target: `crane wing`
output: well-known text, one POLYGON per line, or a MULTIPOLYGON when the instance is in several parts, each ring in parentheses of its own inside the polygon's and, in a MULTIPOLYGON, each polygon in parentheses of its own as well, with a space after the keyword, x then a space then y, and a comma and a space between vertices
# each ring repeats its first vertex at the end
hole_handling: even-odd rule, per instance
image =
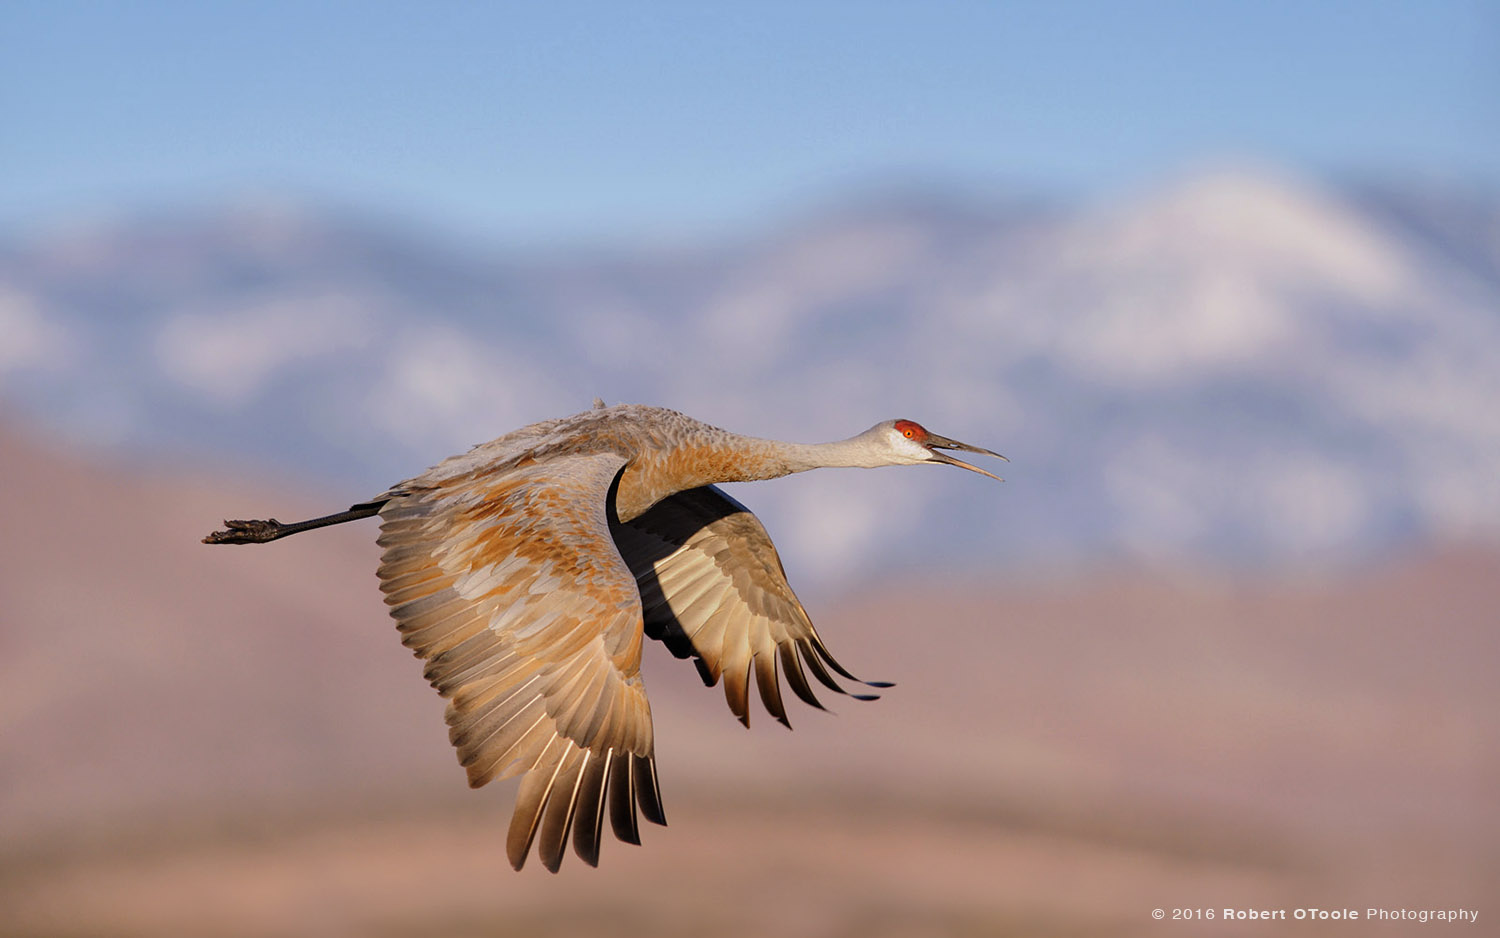
MULTIPOLYGON (((646 634, 663 641, 677 657, 693 657, 706 686, 713 686, 722 675, 728 705, 741 722, 749 726, 749 682, 752 672, 766 710, 781 723, 790 726, 781 696, 780 677, 784 677, 799 698, 823 710, 807 679, 804 666, 824 685, 839 693, 848 693, 828 672, 859 681, 832 658, 786 579, 782 563, 764 527, 749 510, 713 485, 672 494, 639 517, 613 526, 613 536, 635 577, 642 599, 646 634)), ((855 694, 859 699, 873 699, 873 695, 855 694)))
POLYGON ((639 671, 643 625, 636 582, 609 535, 610 490, 625 459, 613 453, 525 460, 501 474, 465 473, 398 485, 382 510, 380 584, 405 644, 426 661, 425 676, 448 702, 446 721, 471 787, 524 772, 507 841, 508 858, 520 870, 535 839, 543 865, 556 872, 572 830, 575 853, 595 866, 606 806, 617 838, 639 844, 635 806, 651 821, 665 823, 656 781, 651 713, 639 671))

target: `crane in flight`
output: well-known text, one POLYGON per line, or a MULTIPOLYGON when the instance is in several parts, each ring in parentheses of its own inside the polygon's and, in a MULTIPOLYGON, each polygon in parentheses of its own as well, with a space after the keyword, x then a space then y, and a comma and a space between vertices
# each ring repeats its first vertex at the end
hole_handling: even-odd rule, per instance
POLYGON ((678 657, 691 657, 708 687, 722 679, 729 708, 748 727, 750 680, 770 715, 789 727, 780 681, 809 705, 822 709, 806 673, 836 693, 849 693, 831 674, 878 689, 890 684, 859 681, 831 656, 787 581, 778 554, 759 520, 714 483, 768 479, 816 468, 946 464, 999 478, 944 451, 999 454, 934 434, 911 420, 887 420, 845 441, 798 445, 730 433, 668 409, 596 402, 594 409, 522 428, 457 455, 347 511, 289 525, 269 520, 233 521, 202 539, 209 544, 262 543, 304 531, 379 515, 380 586, 405 645, 426 662, 424 675, 447 701, 446 723, 471 787, 523 773, 507 838, 507 857, 519 871, 535 841, 544 867, 557 872, 571 836, 576 855, 597 866, 605 813, 618 840, 639 844, 637 813, 665 825, 656 772, 652 722, 640 671, 643 635, 663 642, 678 657))

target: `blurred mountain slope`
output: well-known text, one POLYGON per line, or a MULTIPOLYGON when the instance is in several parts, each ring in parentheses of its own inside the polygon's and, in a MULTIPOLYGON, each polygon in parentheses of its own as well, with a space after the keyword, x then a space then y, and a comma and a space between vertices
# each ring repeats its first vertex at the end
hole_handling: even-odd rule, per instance
POLYGON ((1491 536, 1500 526, 1500 264, 1497 203, 1390 189, 1326 187, 1256 169, 1194 175, 1120 201, 1063 208, 916 198, 842 203, 714 244, 535 251, 469 249, 383 221, 280 205, 101 223, 15 239, 0 254, 0 391, 20 413, 77 437, 145 451, 244 459, 372 492, 456 450, 536 419, 583 409, 593 396, 668 405, 742 432, 804 440, 844 437, 888 416, 907 416, 1011 455, 1010 486, 996 494, 972 480, 873 473, 764 487, 755 505, 807 575, 824 578, 924 561, 937 567, 993 558, 1071 560, 1117 556, 1293 563, 1366 556, 1429 538, 1491 536))

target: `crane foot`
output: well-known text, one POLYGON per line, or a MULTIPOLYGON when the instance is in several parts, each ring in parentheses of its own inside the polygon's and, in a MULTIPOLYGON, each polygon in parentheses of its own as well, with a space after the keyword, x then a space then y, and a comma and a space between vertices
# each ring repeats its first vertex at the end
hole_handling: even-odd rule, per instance
POLYGON ((241 544, 262 543, 278 538, 284 525, 274 519, 264 520, 225 520, 225 529, 213 532, 201 539, 203 544, 241 544))

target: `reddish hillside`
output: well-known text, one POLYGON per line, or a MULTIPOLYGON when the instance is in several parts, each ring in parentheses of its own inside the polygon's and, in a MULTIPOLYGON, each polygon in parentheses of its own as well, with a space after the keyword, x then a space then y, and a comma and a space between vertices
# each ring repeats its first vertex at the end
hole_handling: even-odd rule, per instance
POLYGON ((163 814, 219 813, 230 805, 304 798, 308 792, 344 791, 356 799, 421 783, 458 780, 448 760, 439 703, 419 678, 419 669, 397 642, 373 581, 375 550, 370 526, 338 530, 271 550, 208 548, 198 540, 225 515, 321 513, 327 507, 266 485, 227 484, 186 477, 144 477, 129 469, 91 464, 9 432, 0 441, 0 478, 5 479, 6 522, 0 530, 0 595, 4 595, 4 656, 0 663, 0 747, 9 782, 0 793, 0 825, 13 832, 76 831, 163 814))
MULTIPOLYGON (((0 436, 6 523, 0 527, 0 828, 6 832, 0 906, 18 910, 17 933, 306 933, 310 908, 335 929, 397 933, 435 917, 485 934, 488 922, 525 922, 539 934, 597 925, 616 895, 641 933, 675 933, 678 911, 647 902, 644 882, 677 876, 692 895, 716 895, 748 880, 782 895, 811 922, 800 934, 828 934, 881 922, 936 921, 931 933, 1066 929, 1124 934, 1154 906, 1251 901, 1474 904, 1492 882, 1500 827, 1500 698, 1490 674, 1500 655, 1500 557, 1483 549, 1452 550, 1331 579, 1234 580, 1151 573, 1039 582, 922 579, 813 611, 836 655, 862 675, 899 682, 879 703, 837 702, 837 717, 802 709, 789 735, 762 714, 747 734, 685 664, 654 647, 648 665, 670 829, 648 829, 643 849, 610 844, 597 874, 570 860, 562 878, 512 877, 498 851, 509 808, 509 789, 469 794, 446 743, 439 702, 396 637, 374 587, 374 525, 365 522, 264 547, 207 548, 197 540, 224 515, 298 517, 340 507, 358 492, 319 501, 266 484, 152 475, 96 464, 12 432, 0 436), (548 932, 548 907, 583 875, 600 893, 548 932), (410 857, 433 877, 419 897, 393 887, 410 857), (169 900, 187 880, 197 901, 169 900), (144 861, 130 844, 155 843, 144 861)), ((775 923, 769 912, 748 917, 746 935, 775 923)))

